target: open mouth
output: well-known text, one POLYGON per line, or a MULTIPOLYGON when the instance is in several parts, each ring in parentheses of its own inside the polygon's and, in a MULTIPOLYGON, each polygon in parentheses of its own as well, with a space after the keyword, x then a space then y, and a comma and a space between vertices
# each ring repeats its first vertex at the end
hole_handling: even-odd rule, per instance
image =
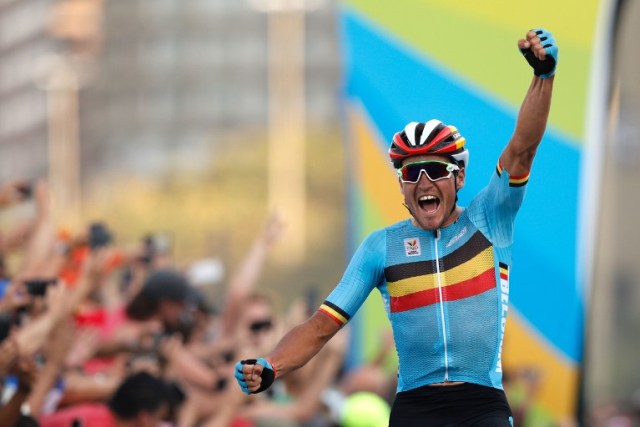
POLYGON ((440 204, 440 200, 438 197, 431 195, 425 195, 418 198, 418 203, 421 209, 426 211, 427 213, 431 213, 436 212, 440 204))

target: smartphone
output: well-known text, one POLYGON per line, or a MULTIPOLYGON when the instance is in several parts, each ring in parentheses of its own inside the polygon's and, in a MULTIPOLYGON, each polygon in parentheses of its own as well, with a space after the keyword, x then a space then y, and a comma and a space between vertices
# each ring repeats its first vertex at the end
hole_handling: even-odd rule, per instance
POLYGON ((24 200, 29 199, 33 196, 33 184, 28 182, 23 182, 25 183, 20 183, 16 185, 16 189, 24 200))
POLYGON ((90 248, 94 249, 106 246, 110 244, 112 240, 112 235, 104 223, 94 223, 90 225, 89 234, 89 244, 90 248))
POLYGON ((143 238, 143 252, 140 256, 138 260, 146 265, 151 264, 155 255, 155 248, 153 239, 153 235, 148 235, 143 238))
POLYGON ((171 248, 172 244, 170 235, 166 233, 155 233, 146 235, 143 239, 143 254, 139 257, 140 261, 146 264, 151 264, 157 255, 165 255, 171 252, 171 248))
POLYGON ((0 313, 0 343, 4 341, 9 335, 11 330, 14 326, 14 321, 12 315, 8 313, 0 313))
POLYGON ((33 296, 44 296, 46 293, 48 287, 57 283, 57 279, 36 279, 26 280, 24 283, 28 293, 33 296))

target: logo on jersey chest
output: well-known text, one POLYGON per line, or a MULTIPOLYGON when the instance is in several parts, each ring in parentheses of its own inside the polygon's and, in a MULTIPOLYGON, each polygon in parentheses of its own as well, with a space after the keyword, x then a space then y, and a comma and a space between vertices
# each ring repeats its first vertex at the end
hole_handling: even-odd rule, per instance
POLYGON ((421 251, 420 240, 417 238, 409 238, 404 240, 404 244, 405 252, 406 256, 410 257, 415 256, 419 256, 421 255, 421 251))

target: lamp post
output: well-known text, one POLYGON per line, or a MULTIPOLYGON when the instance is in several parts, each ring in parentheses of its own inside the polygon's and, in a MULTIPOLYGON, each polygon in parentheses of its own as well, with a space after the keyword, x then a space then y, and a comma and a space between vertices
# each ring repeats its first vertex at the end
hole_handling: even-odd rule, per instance
POLYGON ((46 93, 48 136, 49 180, 52 194, 55 202, 54 213, 69 222, 81 222, 81 216, 80 125, 79 92, 91 77, 93 61, 100 50, 102 37, 103 0, 74 1, 70 0, 58 0, 52 4, 49 18, 50 22, 49 33, 53 38, 63 41, 67 47, 63 53, 49 53, 40 57, 35 65, 35 85, 46 93))
POLYGON ((252 8, 268 14, 268 90, 269 95, 268 108, 269 130, 268 167, 268 195, 270 208, 279 210, 284 219, 288 230, 287 237, 276 252, 283 263, 296 264, 303 260, 306 252, 306 171, 305 148, 306 130, 305 83, 305 13, 322 6, 326 0, 248 0, 252 8))
POLYGON ((80 169, 79 116, 78 95, 80 84, 77 71, 66 57, 54 54, 40 58, 39 68, 42 74, 37 76, 36 85, 46 92, 48 127, 48 146, 49 176, 48 180, 55 203, 54 210, 55 215, 64 217, 72 222, 78 221, 80 217, 80 169))

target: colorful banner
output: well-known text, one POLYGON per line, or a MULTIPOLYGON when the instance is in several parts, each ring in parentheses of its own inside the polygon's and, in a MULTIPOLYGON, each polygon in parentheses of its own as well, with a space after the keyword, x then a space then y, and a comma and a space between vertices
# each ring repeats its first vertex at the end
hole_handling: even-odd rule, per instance
MULTIPOLYGON (((518 110, 531 79, 530 68, 517 49, 517 42, 529 28, 544 27, 552 31, 560 48, 559 64, 549 125, 535 160, 524 203, 517 219, 511 281, 511 304, 504 349, 505 366, 515 371, 534 372, 538 380, 534 398, 538 419, 559 420, 575 414, 583 340, 584 286, 577 271, 580 192, 580 170, 584 153, 584 134, 589 75, 598 8, 598 0, 540 1, 534 4, 522 1, 462 0, 445 2, 433 0, 405 0, 383 1, 350 0, 341 10, 345 71, 345 109, 349 135, 348 158, 351 180, 351 236, 354 249, 369 232, 407 217, 396 178, 386 155, 392 135, 410 121, 424 121, 435 118, 456 126, 465 137, 471 154, 465 187, 459 195, 463 207, 488 182, 500 154, 513 132, 518 110)), ((375 350, 380 330, 388 325, 379 296, 374 294, 354 320, 362 359, 375 350)))

